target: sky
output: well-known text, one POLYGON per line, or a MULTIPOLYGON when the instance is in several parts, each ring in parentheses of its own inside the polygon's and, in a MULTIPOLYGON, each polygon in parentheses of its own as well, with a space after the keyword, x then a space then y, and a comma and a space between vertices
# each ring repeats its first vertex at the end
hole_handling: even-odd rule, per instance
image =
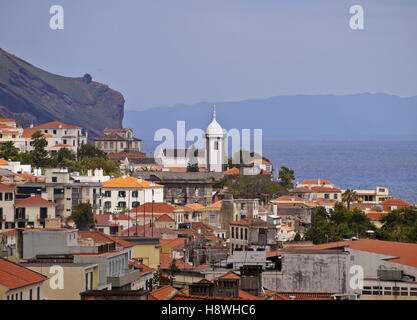
POLYGON ((64 76, 79 77, 89 72, 95 81, 101 82, 122 93, 126 100, 125 109, 135 110, 208 101, 235 101, 289 94, 324 94, 385 93, 403 96, 417 96, 417 1, 411 0, 169 0, 0 0, 0 47, 44 70, 64 76), (361 5, 364 10, 364 30, 352 30, 348 24, 352 15, 348 12, 352 5, 361 5), (52 15, 49 11, 52 5, 61 5, 64 10, 64 30, 52 30, 49 25, 52 15))

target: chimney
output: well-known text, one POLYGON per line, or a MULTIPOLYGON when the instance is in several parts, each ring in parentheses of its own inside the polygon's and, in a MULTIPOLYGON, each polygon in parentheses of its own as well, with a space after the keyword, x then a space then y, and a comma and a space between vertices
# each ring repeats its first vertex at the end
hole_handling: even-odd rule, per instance
POLYGON ((262 277, 262 266, 258 265, 245 265, 240 268, 241 278, 241 290, 245 291, 255 296, 263 296, 262 277))

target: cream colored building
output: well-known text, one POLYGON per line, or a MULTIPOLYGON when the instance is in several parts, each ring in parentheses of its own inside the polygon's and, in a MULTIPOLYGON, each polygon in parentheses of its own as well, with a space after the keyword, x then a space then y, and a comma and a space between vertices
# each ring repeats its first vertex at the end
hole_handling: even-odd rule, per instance
POLYGON ((388 187, 377 187, 373 190, 354 190, 358 196, 358 202, 363 203, 375 204, 379 204, 386 200, 391 198, 389 195, 389 191, 388 187))
POLYGON ((15 187, 0 183, 0 230, 15 228, 14 209, 16 191, 15 187))
POLYGON ((23 199, 15 199, 15 219, 16 223, 15 226, 23 228, 30 227, 38 228, 42 228, 46 226, 46 221, 49 219, 56 219, 55 210, 55 203, 44 199, 38 196, 33 196, 23 199))
POLYGON ((98 264, 82 263, 24 263, 23 265, 29 269, 42 274, 48 278, 47 280, 43 282, 42 291, 45 299, 50 300, 80 300, 81 298, 80 293, 85 291, 98 289, 99 271, 98 264), (62 278, 59 277, 62 273, 62 278))
POLYGON ((123 176, 103 182, 102 193, 103 208, 104 212, 113 213, 121 212, 123 208, 130 210, 146 202, 163 202, 163 186, 142 179, 129 176, 123 176))

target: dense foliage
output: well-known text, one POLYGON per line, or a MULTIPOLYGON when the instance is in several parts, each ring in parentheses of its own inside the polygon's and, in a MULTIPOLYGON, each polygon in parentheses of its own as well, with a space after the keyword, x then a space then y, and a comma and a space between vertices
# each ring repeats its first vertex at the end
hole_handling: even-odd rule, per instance
POLYGON ((394 210, 383 216, 380 220, 383 224, 381 228, 376 231, 376 235, 378 239, 383 240, 404 242, 417 243, 417 209, 412 209, 405 208, 398 210, 394 210))
POLYGON ((375 230, 375 226, 370 221, 366 214, 357 209, 349 210, 340 203, 336 203, 334 209, 328 214, 324 207, 319 207, 314 213, 314 223, 312 227, 306 231, 305 239, 313 241, 314 244, 319 244, 328 242, 341 241, 344 239, 349 239, 355 237, 362 238, 366 237, 366 230, 375 230))
POLYGON ((7 160, 19 161, 23 164, 29 164, 34 167, 51 168, 66 168, 71 172, 77 171, 86 174, 89 169, 103 169, 105 175, 116 176, 121 176, 119 166, 116 162, 109 160, 104 152, 90 144, 83 144, 78 149, 77 154, 70 150, 62 147, 58 152, 48 152, 46 149, 47 141, 39 130, 32 135, 31 142, 34 150, 30 152, 20 152, 14 145, 12 141, 4 143, 0 148, 0 157, 7 160))
POLYGON ((90 228, 94 228, 95 222, 91 204, 89 203, 80 203, 79 205, 74 208, 70 217, 75 223, 78 229, 81 230, 89 230, 90 228))

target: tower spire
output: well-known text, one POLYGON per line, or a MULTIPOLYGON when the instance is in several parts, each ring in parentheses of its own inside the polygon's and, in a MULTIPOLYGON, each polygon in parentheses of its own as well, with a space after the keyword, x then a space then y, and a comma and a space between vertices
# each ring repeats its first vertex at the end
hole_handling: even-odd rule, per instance
POLYGON ((216 106, 214 103, 213 108, 213 119, 216 119, 216 106))

